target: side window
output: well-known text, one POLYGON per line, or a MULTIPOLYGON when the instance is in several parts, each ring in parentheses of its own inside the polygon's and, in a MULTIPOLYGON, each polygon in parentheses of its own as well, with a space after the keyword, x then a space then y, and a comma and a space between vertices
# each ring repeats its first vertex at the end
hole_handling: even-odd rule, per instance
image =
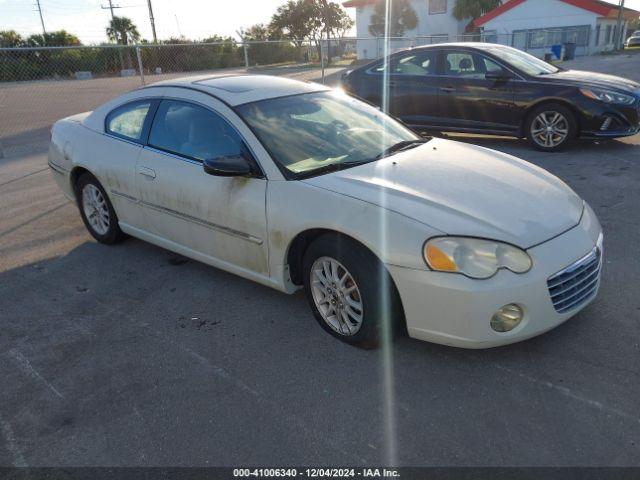
POLYGON ((396 60, 393 65, 392 73, 403 75, 418 75, 422 76, 429 75, 433 75, 436 73, 437 57, 437 53, 434 49, 429 51, 417 52, 406 55, 396 60))
POLYGON ((485 71, 484 66, 478 60, 483 57, 477 57, 470 53, 464 52, 448 52, 445 54, 444 65, 444 71, 445 75, 456 76, 463 78, 478 79, 484 79, 485 71))
POLYGON ((150 146, 169 152, 201 161, 227 155, 239 154, 242 149, 242 140, 232 127, 218 115, 203 107, 182 101, 164 100, 160 104, 156 113, 150 133, 148 142, 150 146))
POLYGON ((485 69, 485 73, 499 73, 503 71, 503 68, 492 60, 486 57, 482 57, 482 60, 484 64, 485 69))
POLYGON ((137 142, 141 142, 144 129, 145 121, 152 104, 151 100, 130 103, 117 108, 108 114, 106 121, 106 132, 137 142))

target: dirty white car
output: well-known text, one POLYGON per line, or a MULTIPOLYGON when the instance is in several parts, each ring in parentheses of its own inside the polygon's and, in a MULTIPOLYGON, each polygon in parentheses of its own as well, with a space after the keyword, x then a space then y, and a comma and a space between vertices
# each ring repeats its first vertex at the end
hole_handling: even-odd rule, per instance
POLYGON ((110 244, 130 235, 291 294, 303 286, 318 324, 335 336, 352 344, 373 345, 400 325, 414 338, 460 347, 481 348, 511 343, 545 332, 573 316, 597 296, 602 260, 602 232, 593 210, 558 178, 528 163, 499 152, 441 139, 425 140, 371 106, 322 86, 267 76, 192 77, 157 84, 125 94, 88 113, 61 120, 54 125, 48 163, 61 190, 77 203, 86 228, 100 242, 110 244))

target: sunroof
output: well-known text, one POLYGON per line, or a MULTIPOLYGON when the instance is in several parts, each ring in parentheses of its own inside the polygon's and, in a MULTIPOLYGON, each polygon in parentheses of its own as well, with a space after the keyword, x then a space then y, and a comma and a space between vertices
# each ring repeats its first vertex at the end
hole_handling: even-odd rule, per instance
POLYGON ((264 87, 264 78, 253 76, 229 76, 225 77, 217 77, 201 80, 194 83, 223 90, 232 93, 240 93, 256 89, 257 88, 264 87))

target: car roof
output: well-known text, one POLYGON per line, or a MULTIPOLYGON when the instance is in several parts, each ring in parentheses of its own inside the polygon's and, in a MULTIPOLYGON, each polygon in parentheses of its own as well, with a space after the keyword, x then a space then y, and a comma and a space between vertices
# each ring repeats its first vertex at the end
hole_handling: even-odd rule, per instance
POLYGON ((219 75, 204 75, 185 77, 158 82, 143 88, 161 87, 180 87, 198 90, 211 95, 232 106, 268 99, 300 94, 331 90, 330 88, 316 83, 304 82, 283 77, 267 75, 241 74, 221 74, 219 75))
POLYGON ((474 48, 483 50, 499 48, 510 49, 514 48, 509 46, 499 44, 484 42, 451 42, 449 43, 439 43, 427 45, 419 45, 412 48, 415 49, 442 48, 474 48))

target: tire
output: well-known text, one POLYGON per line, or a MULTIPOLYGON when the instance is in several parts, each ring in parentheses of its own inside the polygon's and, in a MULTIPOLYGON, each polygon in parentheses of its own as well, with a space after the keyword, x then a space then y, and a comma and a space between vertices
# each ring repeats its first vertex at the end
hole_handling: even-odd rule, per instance
POLYGON ((528 115, 525 127, 525 133, 530 144, 536 149, 541 151, 552 152, 563 150, 572 144, 578 136, 578 126, 576 118, 574 114, 570 109, 563 105, 555 103, 548 103, 537 107, 528 115), (550 127, 554 130, 545 130, 550 127))
POLYGON ((83 173, 76 182, 75 189, 78 207, 85 226, 91 235, 99 242, 105 244, 114 244, 123 240, 126 236, 119 227, 117 216, 109 199, 105 191, 97 179, 89 173, 83 173))
POLYGON ((403 322, 403 315, 400 299, 392 279, 379 259, 363 246, 348 238, 332 234, 326 234, 313 241, 306 250, 303 260, 304 290, 310 306, 317 321, 324 330, 344 342, 364 348, 376 348, 381 340, 387 338, 392 339, 403 322), (331 267, 327 268, 327 263, 337 266, 337 274, 334 278, 342 278, 344 282, 341 288, 339 281, 330 278, 331 267), (321 282, 318 272, 333 285, 329 286, 321 282), (352 305, 360 303, 360 310, 352 305), (335 315, 340 310, 344 315, 335 315), (357 322, 358 312, 360 319, 359 326, 357 322), (328 300, 328 295, 332 295, 332 299, 328 300), (331 293, 327 295, 327 288, 331 293))

